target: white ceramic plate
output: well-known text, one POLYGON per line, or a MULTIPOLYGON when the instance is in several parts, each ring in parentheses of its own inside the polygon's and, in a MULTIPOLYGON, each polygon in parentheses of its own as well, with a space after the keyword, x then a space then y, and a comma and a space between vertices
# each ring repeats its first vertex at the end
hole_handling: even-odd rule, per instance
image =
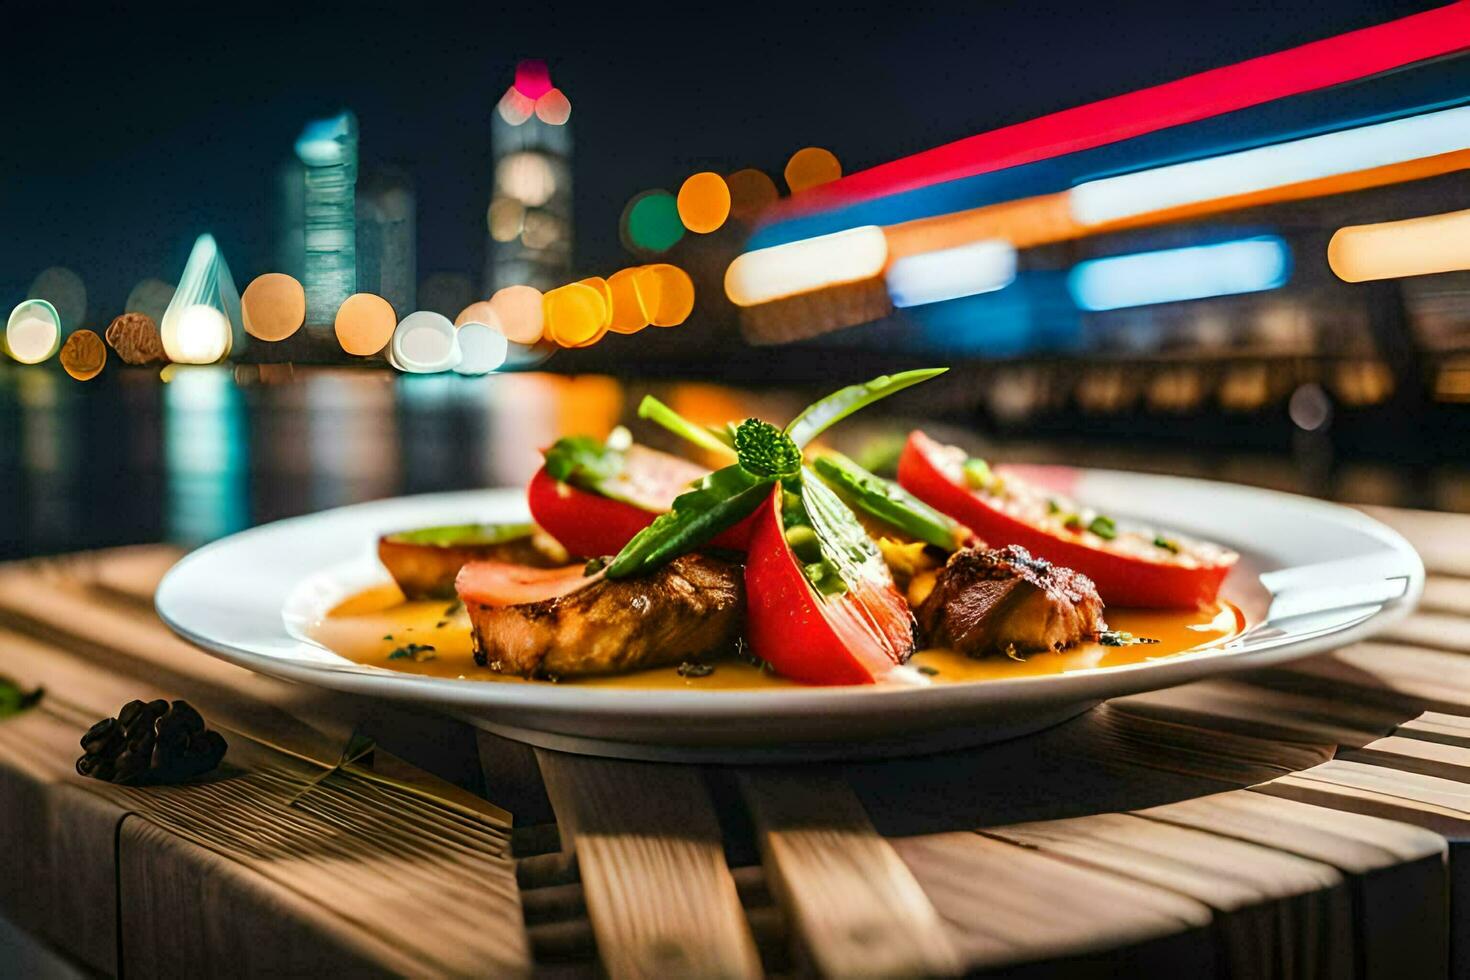
POLYGON ((453 523, 526 519, 522 491, 479 491, 401 498, 353 506, 250 529, 192 552, 167 574, 156 595, 158 613, 173 630, 211 654, 264 674, 360 694, 403 700, 444 710, 510 738, 567 751, 645 759, 753 761, 914 753, 1011 737, 1052 725, 1104 699, 1290 660, 1360 639, 1410 611, 1422 589, 1424 572, 1418 555, 1397 533, 1356 511, 1303 497, 1199 480, 1095 470, 1065 472, 1076 496, 1100 510, 1226 543, 1243 555, 1222 593, 1244 610, 1250 625, 1244 633, 1219 647, 1138 664, 932 687, 849 687, 735 691, 602 689, 550 684, 506 684, 425 677, 352 663, 305 638, 304 629, 343 597, 389 578, 374 557, 379 533, 453 523))

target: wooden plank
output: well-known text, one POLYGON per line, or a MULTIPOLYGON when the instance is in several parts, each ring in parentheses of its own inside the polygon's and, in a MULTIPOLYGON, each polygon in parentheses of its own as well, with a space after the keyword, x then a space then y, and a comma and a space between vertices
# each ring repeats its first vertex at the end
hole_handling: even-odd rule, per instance
POLYGON ((1470 550, 1465 549, 1465 542, 1470 540, 1470 516, 1465 515, 1374 506, 1362 506, 1360 509, 1396 530, 1406 538, 1420 554, 1428 572, 1470 577, 1470 550))
POLYGON ((1098 977, 1131 976, 1211 976, 1213 956, 1206 928, 1213 917, 1205 904, 1179 894, 967 831, 890 839, 895 850, 907 864, 950 931, 952 942, 966 970, 1018 972, 1033 964, 1041 976, 1098 977))
POLYGON ((47 825, 47 890, 41 903, 47 910, 39 935, 70 956, 101 974, 119 976, 119 910, 117 844, 119 829, 129 813, 118 804, 64 782, 48 785, 49 819, 47 825))
POLYGON ((1360 744, 1389 733, 1396 725, 1417 715, 1418 708, 1384 706, 1331 696, 1329 692, 1277 689, 1237 679, 1210 680, 1136 695, 1108 702, 1115 711, 1259 737, 1302 741, 1312 744, 1360 744))
POLYGON ((1387 627, 1377 635, 1376 639, 1436 650, 1463 654, 1470 651, 1470 618, 1459 612, 1418 611, 1412 615, 1387 627))
POLYGON ((1395 729, 1395 733, 1401 736, 1441 742, 1470 748, 1470 717, 1440 712, 1426 711, 1417 718, 1409 720, 1395 729))
POLYGON ((751 977, 760 975, 760 960, 724 855, 721 832, 697 768, 593 759, 538 749, 537 757, 568 855, 577 862, 604 970, 613 978, 682 976, 751 977))
POLYGON ((1229 977, 1350 977, 1354 972, 1351 905, 1347 887, 1340 873, 1328 865, 1251 843, 1123 814, 1100 814, 1088 817, 994 828, 986 834, 1191 897, 1213 909, 1217 954, 1229 977))
POLYGON ((1427 578, 1419 606, 1422 611, 1470 616, 1470 578, 1430 574, 1427 578))
POLYGON ((754 815, 767 874, 794 919, 807 955, 825 977, 947 976, 960 972, 960 963, 935 910, 909 870, 886 841, 877 834, 858 800, 843 782, 830 774, 806 771, 745 770, 740 775, 740 788, 754 815))
POLYGON ((1365 642, 1262 672, 1261 681, 1298 688, 1307 687, 1319 693, 1413 711, 1416 718, 1425 709, 1451 713, 1470 713, 1470 657, 1461 654, 1388 643, 1365 642))
POLYGON ((1249 842, 1293 854, 1337 868, 1346 877, 1352 892, 1355 941, 1364 980, 1445 977, 1449 966, 1449 942, 1445 917, 1431 912, 1444 906, 1448 884, 1446 864, 1447 842, 1439 835, 1411 825, 1239 790, 1137 812, 1137 816, 1249 842))

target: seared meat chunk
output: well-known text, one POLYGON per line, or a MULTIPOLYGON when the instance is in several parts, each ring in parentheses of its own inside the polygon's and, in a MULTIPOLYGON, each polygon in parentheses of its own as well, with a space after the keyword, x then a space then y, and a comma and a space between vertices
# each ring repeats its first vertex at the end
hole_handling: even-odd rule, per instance
POLYGON ((612 673, 678 663, 732 647, 740 632, 744 608, 743 576, 739 566, 698 554, 683 555, 644 577, 615 580, 596 575, 553 597, 507 605, 478 600, 473 586, 475 566, 467 566, 460 576, 460 593, 472 622, 475 662, 498 671, 532 677, 550 677, 612 673))
POLYGON ((1103 618, 1104 606, 1091 580, 1084 575, 1035 557, 1018 545, 995 549, 963 549, 953 554, 938 574, 934 587, 917 611, 917 618, 929 644, 947 646, 974 657, 1001 653, 1008 654, 1060 650, 1107 629, 1103 618))

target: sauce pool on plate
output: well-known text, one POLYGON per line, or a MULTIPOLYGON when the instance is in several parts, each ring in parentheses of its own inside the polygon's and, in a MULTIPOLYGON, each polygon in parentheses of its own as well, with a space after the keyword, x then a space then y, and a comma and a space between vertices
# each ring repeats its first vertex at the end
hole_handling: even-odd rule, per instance
MULTIPOLYGON (((395 584, 387 583, 360 592, 337 605, 308 630, 311 639, 346 659, 359 664, 420 675, 505 683, 540 683, 494 672, 474 664, 468 618, 459 604, 441 600, 405 601, 395 584)), ((914 654, 909 664, 932 683, 945 684, 1053 674, 1082 669, 1114 667, 1175 656, 1220 645, 1244 630, 1245 620, 1239 609, 1226 601, 1198 610, 1109 609, 1105 618, 1112 629, 1159 641, 1118 646, 1085 643, 1057 653, 1032 654, 1020 660, 1003 657, 973 659, 947 649, 923 649, 914 654)), ((599 677, 565 678, 559 683, 583 686, 647 689, 689 688, 719 690, 789 687, 798 685, 738 658, 728 657, 712 661, 713 672, 703 677, 682 677, 674 666, 599 677)))

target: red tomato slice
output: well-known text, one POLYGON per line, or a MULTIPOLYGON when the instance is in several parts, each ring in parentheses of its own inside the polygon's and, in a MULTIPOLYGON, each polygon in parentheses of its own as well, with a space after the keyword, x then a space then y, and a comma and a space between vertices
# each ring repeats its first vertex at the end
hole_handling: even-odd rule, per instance
MULTIPOLYGON (((682 458, 635 444, 625 452, 626 466, 615 485, 619 500, 551 479, 543 467, 534 476, 528 488, 528 503, 535 522, 573 555, 596 557, 616 555, 637 533, 670 508, 675 497, 687 490, 690 484, 708 474, 708 470, 682 458)), ((750 518, 716 537, 711 545, 743 551, 749 538, 750 518)))
POLYGON ((601 573, 587 577, 584 564, 572 565, 556 568, 538 568, 506 562, 482 561, 465 564, 459 571, 455 584, 458 595, 463 602, 496 607, 517 605, 564 596, 600 579, 601 573))
POLYGON ((747 598, 746 636, 753 652, 782 675, 812 685, 873 684, 906 660, 913 650, 912 613, 891 579, 869 581, 840 596, 821 598, 814 591, 786 540, 781 515, 779 486, 753 516, 745 574, 747 598))
MULTIPOLYGON (((947 458, 951 450, 917 430, 911 433, 899 460, 898 483, 920 499, 972 528, 991 548, 1016 543, 1038 556, 1091 577, 1105 603, 1136 607, 1191 608, 1215 602, 1222 582, 1239 556, 1213 545, 1181 541, 1178 555, 1149 543, 1145 552, 1138 542, 1122 538, 1112 541, 1018 514, 1003 507, 1007 500, 968 488, 961 473, 947 458)), ((1007 499, 1044 501, 1047 494, 1022 478, 1029 468, 998 469, 1004 477, 1007 499)), ((1056 474, 1042 477, 1050 483, 1056 474)))

